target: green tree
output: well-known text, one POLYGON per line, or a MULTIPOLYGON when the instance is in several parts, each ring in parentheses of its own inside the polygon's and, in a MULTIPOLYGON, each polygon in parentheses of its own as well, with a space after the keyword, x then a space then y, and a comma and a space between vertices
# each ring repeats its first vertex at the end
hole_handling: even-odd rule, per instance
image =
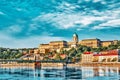
POLYGON ((116 45, 109 45, 108 47, 108 51, 109 50, 117 49, 119 47, 116 45))
POLYGON ((55 60, 61 60, 62 58, 61 59, 60 54, 56 54, 55 60))

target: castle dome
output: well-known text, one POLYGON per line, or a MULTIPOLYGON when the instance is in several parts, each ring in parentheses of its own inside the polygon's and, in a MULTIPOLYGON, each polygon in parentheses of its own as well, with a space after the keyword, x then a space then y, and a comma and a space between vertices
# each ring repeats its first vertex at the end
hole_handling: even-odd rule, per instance
POLYGON ((73 41, 76 45, 78 42, 78 36, 75 32, 73 35, 73 41))
POLYGON ((74 32, 73 37, 77 37, 79 36, 75 33, 74 32))

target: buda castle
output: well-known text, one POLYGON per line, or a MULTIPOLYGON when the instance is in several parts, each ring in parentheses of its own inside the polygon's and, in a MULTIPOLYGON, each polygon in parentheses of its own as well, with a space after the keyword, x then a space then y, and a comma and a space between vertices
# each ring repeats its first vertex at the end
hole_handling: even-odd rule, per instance
POLYGON ((96 38, 94 39, 86 39, 79 41, 78 35, 75 33, 73 35, 73 40, 71 42, 63 41, 65 40, 61 41, 52 41, 47 44, 40 44, 39 48, 39 52, 42 53, 46 53, 50 52, 55 51, 59 52, 61 49, 68 50, 72 48, 72 47, 76 48, 78 45, 82 45, 94 48, 103 47, 108 47, 109 45, 113 45, 117 44, 118 40, 108 41, 101 41, 101 40, 96 38))

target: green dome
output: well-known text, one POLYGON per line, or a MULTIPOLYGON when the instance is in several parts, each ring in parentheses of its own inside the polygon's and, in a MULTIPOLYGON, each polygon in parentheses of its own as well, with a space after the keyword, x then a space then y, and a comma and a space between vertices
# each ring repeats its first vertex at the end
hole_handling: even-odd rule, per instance
POLYGON ((73 35, 74 37, 78 37, 78 36, 75 32, 73 35))

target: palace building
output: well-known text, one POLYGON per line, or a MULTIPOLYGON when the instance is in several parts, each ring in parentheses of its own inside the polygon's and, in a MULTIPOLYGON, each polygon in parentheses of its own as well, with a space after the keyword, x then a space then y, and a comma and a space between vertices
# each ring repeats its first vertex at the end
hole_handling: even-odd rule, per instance
POLYGON ((109 45, 113 45, 117 44, 118 40, 113 40, 115 41, 101 41, 101 45, 104 47, 108 47, 109 45))
POLYGON ((98 38, 94 39, 85 39, 79 42, 79 44, 84 45, 90 47, 96 48, 101 46, 101 42, 100 39, 96 39, 98 38))
POLYGON ((62 40, 64 41, 52 41, 47 44, 40 44, 39 49, 39 53, 46 53, 54 51, 57 51, 58 52, 62 49, 68 50, 73 47, 75 48, 79 45, 82 45, 94 48, 97 48, 102 46, 103 47, 108 47, 109 45, 113 45, 117 44, 118 41, 117 40, 111 41, 101 41, 101 40, 96 38, 94 39, 86 39, 79 41, 79 37, 78 36, 76 33, 74 33, 72 39, 73 40, 69 42, 62 40))

